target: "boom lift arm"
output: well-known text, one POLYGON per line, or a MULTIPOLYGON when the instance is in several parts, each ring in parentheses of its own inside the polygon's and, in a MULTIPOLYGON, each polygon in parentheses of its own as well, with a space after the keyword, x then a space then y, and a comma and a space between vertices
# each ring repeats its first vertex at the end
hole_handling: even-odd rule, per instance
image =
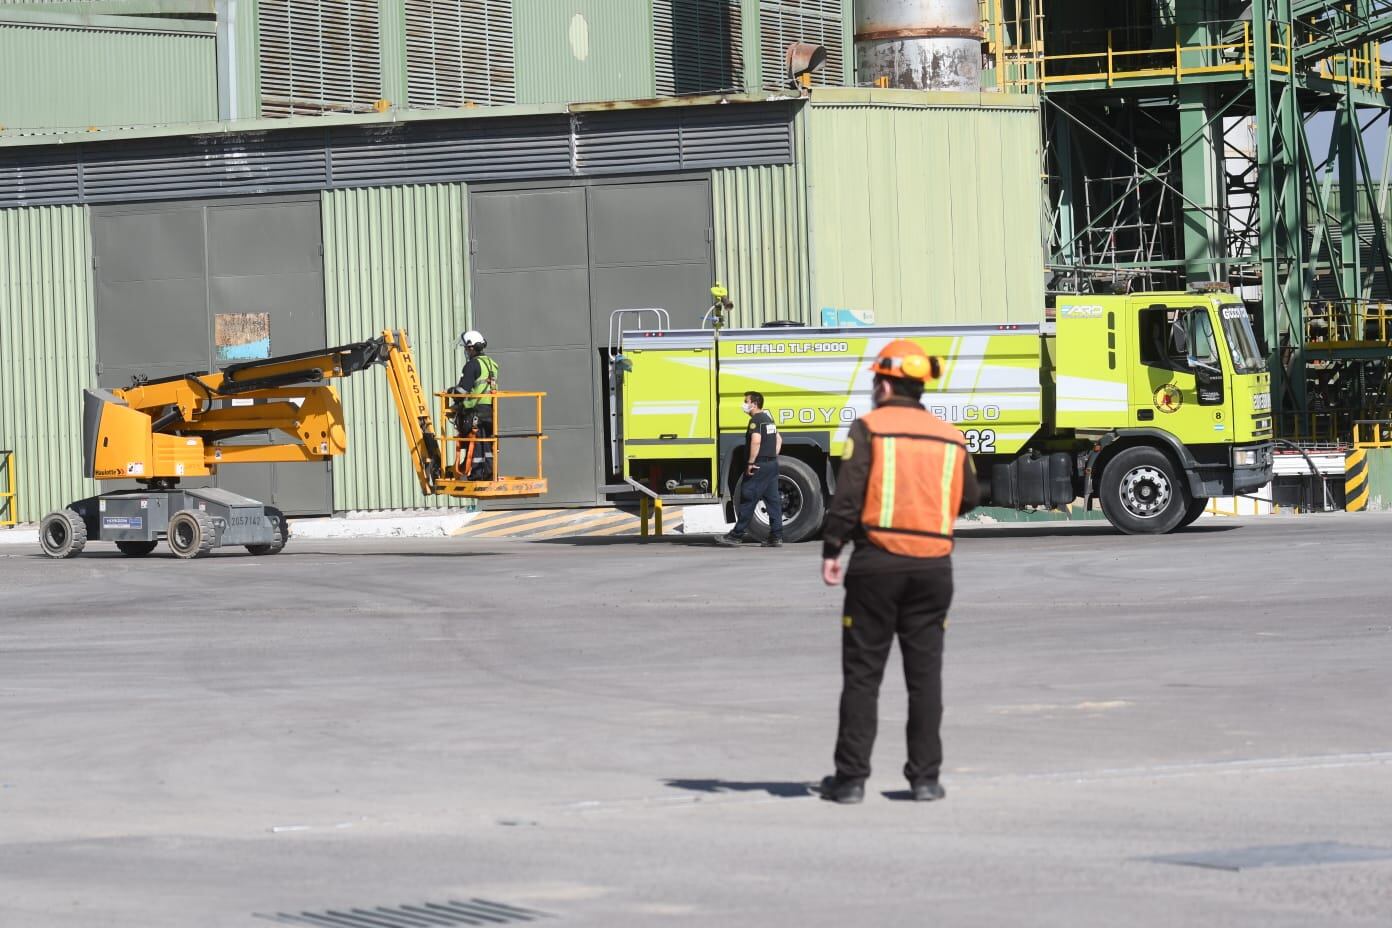
POLYGON ((110 538, 126 553, 147 553, 166 535, 177 555, 195 556, 224 543, 245 544, 256 553, 275 553, 284 543, 288 529, 278 510, 222 490, 177 488, 181 478, 212 476, 220 464, 326 461, 347 451, 347 431, 340 397, 331 382, 382 365, 422 493, 460 498, 540 496, 547 488, 541 472, 541 394, 497 393, 493 398, 533 396, 537 404, 537 431, 520 436, 538 443, 536 477, 501 477, 488 481, 455 480, 442 445, 457 447, 464 439, 439 436, 405 331, 386 330, 377 338, 333 348, 234 364, 219 371, 189 373, 156 380, 139 379, 126 389, 85 391, 83 440, 85 475, 100 480, 133 479, 144 485, 143 491, 120 491, 77 502, 45 519, 40 534, 45 550, 54 557, 73 557, 89 539, 110 538), (211 544, 184 555, 174 529, 188 527, 175 517, 195 510, 208 515, 202 533, 212 533, 211 544), (232 443, 233 439, 279 432, 292 442, 232 443), (136 514, 107 516, 109 510, 136 514))

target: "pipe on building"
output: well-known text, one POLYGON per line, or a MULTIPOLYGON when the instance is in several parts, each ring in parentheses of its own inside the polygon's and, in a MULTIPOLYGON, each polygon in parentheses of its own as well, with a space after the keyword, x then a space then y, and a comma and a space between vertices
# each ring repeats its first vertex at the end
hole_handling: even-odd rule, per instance
POLYGON ((978 92, 981 87, 981 26, 979 0, 857 0, 855 44, 856 62, 856 82, 861 85, 886 84, 892 88, 978 92))

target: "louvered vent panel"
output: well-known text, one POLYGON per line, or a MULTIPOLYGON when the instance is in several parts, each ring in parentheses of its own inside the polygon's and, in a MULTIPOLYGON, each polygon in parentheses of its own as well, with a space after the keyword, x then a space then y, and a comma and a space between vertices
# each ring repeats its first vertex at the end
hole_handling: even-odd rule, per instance
POLYGON ((511 0, 405 0, 409 106, 416 108, 456 108, 467 104, 494 105, 515 102, 515 73, 511 0))
POLYGON ((80 189, 80 167, 78 151, 71 149, 65 150, 45 149, 29 152, 22 149, 9 151, 0 160, 0 208, 72 202, 80 189))
POLYGON ((0 208, 46 204, 134 202, 356 187, 513 179, 616 175, 730 166, 792 164, 794 154, 792 124, 796 103, 790 101, 751 105, 668 107, 647 111, 556 114, 526 118, 511 117, 416 120, 380 125, 349 125, 185 137, 166 137, 25 149, 0 158, 0 208))
POLYGON ((742 25, 740 0, 653 0, 653 30, 657 95, 666 96, 709 93, 743 89, 742 25))
POLYGON ((259 5, 260 27, 260 72, 263 115, 269 117, 371 111, 382 95, 378 1, 374 0, 261 0, 259 5))
POLYGON ((760 32, 761 72, 765 87, 777 87, 786 85, 785 53, 788 45, 796 41, 823 45, 827 52, 827 60, 812 76, 813 85, 834 86, 843 83, 844 46, 843 41, 843 0, 760 0, 760 32))

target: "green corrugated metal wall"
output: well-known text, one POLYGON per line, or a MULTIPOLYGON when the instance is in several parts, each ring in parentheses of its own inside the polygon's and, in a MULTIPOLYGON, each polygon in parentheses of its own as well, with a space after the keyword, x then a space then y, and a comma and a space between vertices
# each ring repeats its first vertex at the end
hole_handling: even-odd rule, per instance
POLYGON ((565 3, 514 3, 516 48, 517 102, 522 103, 559 103, 650 98, 654 93, 654 82, 650 0, 571 0, 565 3))
POLYGON ((877 323, 1035 321, 1042 318, 1044 299, 1040 204, 1039 114, 1034 106, 990 106, 1000 98, 894 91, 818 90, 806 112, 814 310, 830 306, 874 311, 877 323))
POLYGON ((19 521, 36 521, 48 512, 94 493, 94 483, 82 478, 82 389, 95 382, 93 360, 93 318, 89 270, 91 265, 87 211, 84 207, 69 206, 0 210, 0 449, 15 450, 19 521))
POLYGON ((0 126, 7 128, 83 128, 89 126, 144 125, 215 120, 218 114, 215 35, 210 32, 163 34, 0 22, 0 126))
POLYGON ((712 176, 716 277, 727 286, 736 305, 733 324, 740 326, 757 326, 769 320, 788 319, 808 322, 811 303, 807 243, 806 177, 801 165, 716 169, 712 176))
MULTIPOLYGON (((407 328, 425 388, 433 392, 453 385, 464 360, 454 345, 467 320, 467 199, 464 184, 330 191, 322 195, 327 333, 330 344, 343 344, 375 336, 384 328, 407 328)), ((348 452, 334 464, 334 510, 397 509, 445 504, 449 501, 422 496, 413 472, 385 377, 376 370, 340 381, 349 433, 348 452)))

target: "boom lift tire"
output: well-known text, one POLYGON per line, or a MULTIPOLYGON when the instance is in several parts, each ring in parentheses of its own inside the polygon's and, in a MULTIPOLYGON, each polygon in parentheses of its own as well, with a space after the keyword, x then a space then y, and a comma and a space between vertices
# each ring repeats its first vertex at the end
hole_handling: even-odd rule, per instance
POLYGON ((1112 525, 1125 534, 1164 534, 1179 528, 1189 511, 1192 500, 1183 473, 1165 453, 1154 447, 1140 446, 1124 449, 1106 463, 1101 479, 1099 498, 1104 514, 1112 525))
POLYGON ((87 534, 86 525, 82 517, 69 508, 51 513, 44 518, 40 527, 40 540, 43 551, 52 558, 61 559, 76 557, 82 552, 87 542, 87 534))
POLYGON ((1192 499, 1184 517, 1179 524, 1179 528, 1184 528, 1189 526, 1195 522, 1203 513, 1206 509, 1210 499, 1201 497, 1192 499))
POLYGON ((167 542, 172 552, 181 559, 191 559, 204 556, 212 549, 215 536, 215 529, 211 518, 203 511, 185 509, 176 513, 169 521, 167 531, 167 542))
MULTIPOLYGON (((820 480, 810 466, 795 457, 780 455, 778 459, 780 492, 783 500, 783 540, 788 543, 802 542, 816 537, 822 526, 826 504, 820 480)), ((769 537, 770 529, 766 511, 757 508, 749 528, 750 535, 761 542, 769 537)), ((736 508, 742 496, 743 477, 735 489, 736 508)))
POLYGON ((123 554, 130 557, 144 557, 151 553, 156 547, 158 543, 153 541, 118 541, 115 543, 119 551, 123 554))
POLYGON ((266 515, 274 525, 274 538, 269 544, 253 544, 245 546, 252 555, 262 556, 276 554, 283 550, 288 539, 288 524, 286 518, 280 510, 270 507, 265 507, 266 515))

